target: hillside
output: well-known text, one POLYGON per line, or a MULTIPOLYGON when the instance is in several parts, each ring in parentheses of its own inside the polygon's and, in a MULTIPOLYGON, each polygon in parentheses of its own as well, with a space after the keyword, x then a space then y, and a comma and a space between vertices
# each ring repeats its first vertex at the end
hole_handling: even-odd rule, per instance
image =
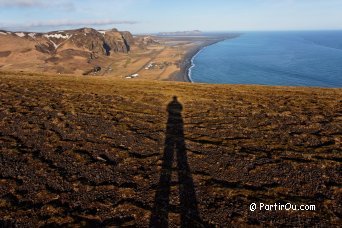
POLYGON ((31 72, 48 72, 53 73, 76 74, 81 75, 86 73, 98 66, 105 67, 115 61, 120 61, 123 57, 126 61, 128 53, 139 54, 151 44, 157 44, 150 37, 138 37, 134 38, 130 32, 121 32, 116 29, 106 30, 97 30, 90 28, 82 28, 80 29, 61 31, 55 31, 46 33, 18 32, 0 31, 0 68, 3 70, 26 71, 31 72))
MULTIPOLYGON (((45 33, 21 32, 16 32, 0 31, 0 38, 5 40, 2 45, 13 43, 16 41, 24 41, 28 44, 34 45, 36 51, 49 54, 55 54, 66 49, 78 49, 100 55, 110 55, 111 52, 120 52, 127 53, 134 43, 134 37, 128 32, 120 32, 116 29, 101 31, 89 28, 83 28, 81 29, 63 31, 56 31, 45 33)), ((28 47, 19 47, 23 49, 28 47)))
POLYGON ((192 227, 237 225, 296 226, 309 226, 336 227, 340 223, 342 194, 341 189, 342 89, 333 89, 219 85, 119 80, 106 77, 94 78, 38 75, 34 74, 14 74, 1 72, 0 80, 0 226, 16 225, 20 227, 55 226, 149 226, 185 226, 192 227), (284 203, 316 205, 317 211, 249 211, 249 204, 258 202, 267 204, 284 203))

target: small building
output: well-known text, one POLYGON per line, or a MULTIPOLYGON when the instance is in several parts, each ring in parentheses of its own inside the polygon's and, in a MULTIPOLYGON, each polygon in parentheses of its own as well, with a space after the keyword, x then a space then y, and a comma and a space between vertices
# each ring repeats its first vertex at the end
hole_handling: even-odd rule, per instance
POLYGON ((132 79, 140 76, 138 75, 140 74, 135 73, 137 74, 128 75, 130 76, 125 76, 126 79, 132 79))

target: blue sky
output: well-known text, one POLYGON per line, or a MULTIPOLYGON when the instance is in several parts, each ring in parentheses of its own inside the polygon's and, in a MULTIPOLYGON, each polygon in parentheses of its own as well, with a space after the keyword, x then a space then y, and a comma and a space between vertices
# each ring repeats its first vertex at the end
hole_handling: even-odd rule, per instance
POLYGON ((41 31, 86 27, 102 28, 106 29, 115 27, 121 30, 127 30, 137 33, 143 33, 193 30, 198 29, 204 31, 240 31, 263 30, 309 30, 332 29, 342 29, 342 0, 171 0, 57 0, 0 0, 0 29, 12 30, 41 31))

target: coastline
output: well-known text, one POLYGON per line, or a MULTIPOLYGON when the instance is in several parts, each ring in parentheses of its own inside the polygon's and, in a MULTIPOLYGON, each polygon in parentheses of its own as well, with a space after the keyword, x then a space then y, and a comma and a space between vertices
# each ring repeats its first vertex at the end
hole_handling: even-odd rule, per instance
POLYGON ((194 66, 193 63, 194 58, 205 48, 220 42, 237 37, 235 36, 232 36, 228 37, 218 38, 212 39, 208 38, 208 40, 206 40, 197 45, 196 45, 192 48, 189 49, 183 57, 180 64, 180 70, 177 72, 170 75, 169 79, 172 81, 184 82, 188 82, 193 83, 193 82, 190 77, 190 72, 192 67, 194 66))

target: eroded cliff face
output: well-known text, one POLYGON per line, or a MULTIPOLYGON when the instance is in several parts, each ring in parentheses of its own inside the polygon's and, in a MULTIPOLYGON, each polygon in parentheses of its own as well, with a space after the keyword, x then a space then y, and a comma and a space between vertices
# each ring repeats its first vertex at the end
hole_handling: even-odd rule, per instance
POLYGON ((129 52, 131 47, 132 41, 130 38, 131 36, 133 40, 133 38, 132 35, 128 32, 123 33, 113 30, 109 30, 111 31, 103 31, 104 40, 104 44, 105 54, 110 54, 110 52, 118 52, 125 53, 129 52), (129 33, 129 36, 126 34, 129 33), (127 39, 125 38, 126 36, 127 38, 127 39))
POLYGON ((130 32, 126 31, 122 31, 124 32, 120 32, 122 36, 128 45, 130 46, 135 44, 135 41, 133 36, 130 32))
POLYGON ((85 49, 98 54, 106 54, 104 47, 104 38, 102 34, 97 31, 93 29, 87 28, 83 28, 85 29, 81 29, 72 31, 70 41, 68 41, 73 43, 76 47, 83 49, 85 49))
POLYGON ((133 44, 133 36, 128 32, 124 32, 122 33, 115 29, 104 31, 98 31, 94 29, 88 28, 81 29, 68 31, 65 37, 70 39, 69 43, 72 42, 76 47, 86 49, 97 54, 107 55, 107 56, 117 52, 122 53, 126 53, 130 51, 130 45, 133 44))

